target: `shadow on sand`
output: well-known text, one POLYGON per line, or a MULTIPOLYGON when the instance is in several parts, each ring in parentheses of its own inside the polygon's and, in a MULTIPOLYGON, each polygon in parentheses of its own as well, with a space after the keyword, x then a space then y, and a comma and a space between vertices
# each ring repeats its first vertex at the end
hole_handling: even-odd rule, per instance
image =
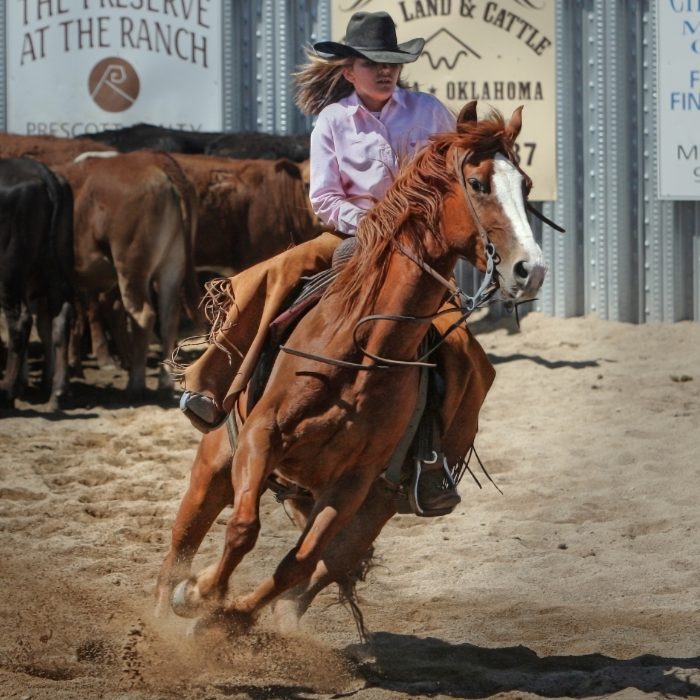
POLYGON ((539 657, 535 652, 523 646, 490 649, 465 643, 453 644, 436 639, 388 633, 375 633, 367 645, 350 646, 346 651, 358 661, 360 671, 370 686, 403 693, 409 696, 439 694, 457 698, 485 698, 499 692, 518 691, 536 694, 546 697, 564 697, 583 698, 611 694, 627 689, 635 689, 645 693, 671 694, 686 697, 700 697, 700 656, 689 658, 667 658, 646 654, 626 661, 599 654, 539 657))
POLYGON ((118 367, 99 368, 94 359, 84 359, 84 370, 81 376, 72 376, 70 382, 70 396, 65 399, 61 409, 52 412, 48 407, 49 391, 41 382, 42 363, 40 354, 34 346, 29 346, 33 353, 28 362, 28 382, 14 408, 0 405, 0 418, 11 417, 41 417, 50 421, 59 421, 95 418, 99 415, 90 411, 94 408, 118 409, 150 405, 166 408, 177 407, 179 394, 177 389, 157 389, 158 377, 160 365, 157 355, 153 352, 149 353, 146 374, 147 388, 138 396, 130 396, 126 390, 128 372, 118 367))
MULTIPOLYGON (((557 369, 565 367, 573 369, 581 369, 600 366, 600 362, 596 360, 570 361, 565 360, 553 361, 548 360, 537 355, 528 355, 521 353, 500 356, 491 353, 487 353, 489 361, 494 365, 521 360, 527 360, 545 367, 549 369, 557 369)), ((607 363, 611 360, 605 360, 607 363)))

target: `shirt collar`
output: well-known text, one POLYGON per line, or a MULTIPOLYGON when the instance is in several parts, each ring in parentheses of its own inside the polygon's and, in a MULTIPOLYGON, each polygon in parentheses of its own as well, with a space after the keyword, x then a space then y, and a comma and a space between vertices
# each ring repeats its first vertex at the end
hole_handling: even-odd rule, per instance
MULTIPOLYGON (((354 115, 360 108, 365 106, 361 102, 359 97, 354 90, 350 95, 343 100, 347 109, 347 113, 350 115, 354 115)), ((391 103, 395 103, 402 107, 406 107, 406 92, 404 89, 397 87, 394 91, 392 96, 385 107, 391 103)))

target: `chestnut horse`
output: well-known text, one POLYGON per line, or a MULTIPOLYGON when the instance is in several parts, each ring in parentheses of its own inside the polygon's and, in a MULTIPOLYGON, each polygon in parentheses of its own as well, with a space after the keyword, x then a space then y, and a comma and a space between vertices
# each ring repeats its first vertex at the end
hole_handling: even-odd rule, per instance
MULTIPOLYGON (((278 355, 263 395, 242 423, 233 455, 225 427, 202 437, 188 488, 173 528, 172 546, 162 566, 157 591, 159 613, 170 598, 176 614, 201 617, 198 628, 221 625, 230 631, 246 630, 266 604, 276 601, 276 615, 286 629, 292 627, 317 593, 332 580, 340 582, 362 559, 388 519, 397 512, 397 494, 381 477, 412 418, 419 391, 419 347, 446 295, 445 284, 460 256, 484 272, 492 245, 495 249, 495 280, 502 300, 516 302, 534 298, 544 279, 545 265, 526 216, 525 201, 531 183, 518 166, 513 147, 521 126, 521 107, 505 122, 498 112, 477 121, 475 103, 468 103, 459 115, 456 133, 438 134, 404 169, 385 196, 365 217, 357 232, 358 249, 317 305, 303 317, 285 344, 290 351, 278 355), (260 529, 259 502, 271 478, 301 487, 311 498, 297 502, 296 519, 303 529, 298 542, 255 590, 234 600, 227 599, 229 578, 245 554, 253 550, 260 529), (215 518, 230 502, 234 505, 227 525, 221 561, 174 586, 179 576, 187 576, 194 554, 215 518)), ((451 465, 465 455, 474 441, 478 411, 495 374, 478 342, 467 332, 456 371, 467 372, 459 396, 449 396, 454 374, 447 368, 447 393, 442 404, 443 448, 451 465)))

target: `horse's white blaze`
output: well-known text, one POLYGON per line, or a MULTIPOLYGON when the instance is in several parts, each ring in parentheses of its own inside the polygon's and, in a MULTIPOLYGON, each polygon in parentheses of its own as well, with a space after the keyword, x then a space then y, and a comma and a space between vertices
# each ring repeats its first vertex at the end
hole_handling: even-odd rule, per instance
POLYGON ((532 266, 544 264, 541 250, 535 239, 527 217, 523 198, 522 185, 523 177, 514 165, 501 153, 495 155, 492 179, 493 190, 502 207, 505 214, 511 221, 516 238, 523 248, 528 258, 527 262, 532 266))

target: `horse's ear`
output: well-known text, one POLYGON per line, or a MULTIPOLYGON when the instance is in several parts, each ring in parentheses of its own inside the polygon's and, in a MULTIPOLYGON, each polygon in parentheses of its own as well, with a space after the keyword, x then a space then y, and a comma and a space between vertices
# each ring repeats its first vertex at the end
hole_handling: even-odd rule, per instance
POLYGON ((469 122, 477 120, 477 100, 467 102, 461 110, 457 119, 457 123, 469 122))
POLYGON ((519 106, 513 113, 505 129, 505 133, 508 139, 513 143, 515 142, 521 130, 522 124, 522 114, 523 106, 519 106))

